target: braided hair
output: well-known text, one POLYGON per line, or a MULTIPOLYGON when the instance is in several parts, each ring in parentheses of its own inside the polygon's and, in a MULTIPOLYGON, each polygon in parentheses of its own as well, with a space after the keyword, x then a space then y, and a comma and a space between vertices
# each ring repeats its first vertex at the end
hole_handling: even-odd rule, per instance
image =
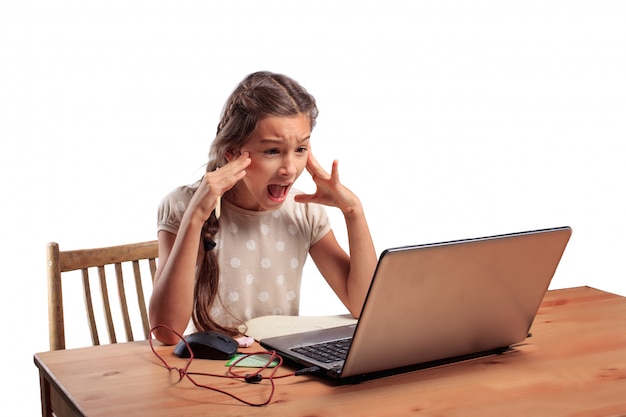
MULTIPOLYGON (((318 109, 314 98, 299 83, 284 75, 263 71, 250 74, 238 85, 225 103, 215 137, 209 152, 209 160, 206 171, 210 172, 227 163, 226 153, 235 154, 243 147, 253 133, 259 121, 266 116, 282 116, 287 117, 302 114, 307 115, 313 130, 318 114, 318 109)), ((215 330, 234 335, 239 333, 238 329, 220 324, 211 317, 211 308, 218 296, 219 268, 215 251, 215 237, 219 229, 218 213, 214 210, 204 224, 200 238, 205 253, 201 261, 198 276, 194 290, 194 309, 192 317, 194 324, 199 331, 215 330)), ((241 318, 236 319, 242 322, 241 318)))

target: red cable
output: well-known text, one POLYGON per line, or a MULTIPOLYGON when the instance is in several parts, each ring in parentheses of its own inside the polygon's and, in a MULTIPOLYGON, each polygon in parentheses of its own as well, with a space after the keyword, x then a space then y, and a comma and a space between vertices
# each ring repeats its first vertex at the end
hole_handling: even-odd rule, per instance
POLYGON ((192 350, 185 338, 180 334, 166 325, 155 325, 150 331, 150 336, 149 341, 151 349, 155 356, 162 362, 164 367, 168 370, 178 372, 179 376, 179 382, 185 377, 194 385, 198 387, 208 389, 226 395, 242 403, 252 406, 263 406, 269 404, 273 397, 275 390, 275 386, 274 379, 287 377, 296 375, 293 373, 277 376, 276 373, 283 363, 283 358, 274 351, 268 351, 248 353, 243 355, 230 365, 227 375, 220 375, 205 373, 192 372, 188 371, 190 365, 194 357, 192 350), (249 383, 257 383, 266 379, 270 381, 271 390, 266 400, 260 403, 253 403, 246 400, 226 391, 196 382, 190 375, 199 376, 206 376, 219 378, 242 379, 249 383), (190 354, 185 367, 181 368, 170 366, 156 351, 154 347, 152 334, 155 329, 160 327, 167 329, 177 335, 185 344, 190 354), (241 375, 233 370, 239 362, 253 355, 268 355, 269 359, 265 364, 255 372, 251 374, 241 375), (271 368, 270 376, 263 376, 262 372, 271 368), (269 367, 276 358, 279 362, 272 368, 269 367))

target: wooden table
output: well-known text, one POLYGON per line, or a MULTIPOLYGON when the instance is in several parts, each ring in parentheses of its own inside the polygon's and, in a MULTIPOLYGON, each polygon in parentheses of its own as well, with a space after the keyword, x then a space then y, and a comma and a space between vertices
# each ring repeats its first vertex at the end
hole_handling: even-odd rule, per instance
MULTIPOLYGON (((577 288, 549 291, 546 295, 531 330, 534 335, 511 352, 350 385, 336 386, 315 376, 290 377, 276 380, 276 391, 271 404, 259 407, 244 405, 223 394, 196 387, 186 380, 178 382, 178 373, 165 369, 151 350, 148 342, 137 342, 35 354, 34 361, 40 372, 43 415, 72 416, 286 416, 517 416, 626 416, 626 298, 587 287, 577 288)), ((202 382, 228 391, 252 401, 262 401, 268 394, 268 383, 252 384, 228 379, 204 378, 202 382)), ((190 370, 225 374, 224 361, 193 360, 190 370)), ((184 361, 172 356, 172 347, 156 346, 157 351, 171 364, 183 365, 184 361)), ((282 367, 281 373, 293 371, 282 367)))

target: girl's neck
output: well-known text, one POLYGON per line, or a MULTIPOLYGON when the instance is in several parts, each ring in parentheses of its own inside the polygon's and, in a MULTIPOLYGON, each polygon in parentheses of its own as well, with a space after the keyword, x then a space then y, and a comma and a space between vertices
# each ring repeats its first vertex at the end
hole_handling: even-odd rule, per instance
POLYGON ((229 202, 231 204, 239 208, 250 211, 263 211, 263 208, 259 206, 257 202, 253 201, 241 181, 231 189, 224 194, 222 198, 229 202))

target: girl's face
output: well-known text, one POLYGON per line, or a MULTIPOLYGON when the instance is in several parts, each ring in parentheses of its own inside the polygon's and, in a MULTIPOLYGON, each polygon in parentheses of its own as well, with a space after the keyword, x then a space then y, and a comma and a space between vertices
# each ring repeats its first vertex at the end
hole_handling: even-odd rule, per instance
POLYGON ((245 177, 237 183, 227 197, 230 202, 244 209, 257 211, 278 209, 284 202, 289 190, 305 168, 310 150, 310 138, 311 130, 309 118, 301 113, 293 117, 273 116, 267 116, 259 121, 251 137, 242 148, 240 152, 248 152, 252 163, 247 167, 245 177))

